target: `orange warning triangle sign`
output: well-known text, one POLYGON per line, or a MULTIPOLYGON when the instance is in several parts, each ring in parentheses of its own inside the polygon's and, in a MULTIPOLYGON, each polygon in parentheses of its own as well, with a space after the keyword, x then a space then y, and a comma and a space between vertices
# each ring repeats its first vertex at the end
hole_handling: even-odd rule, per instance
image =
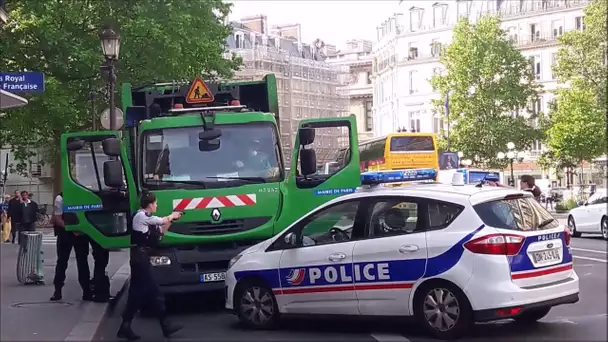
POLYGON ((197 77, 192 84, 187 94, 186 98, 186 102, 190 104, 209 103, 214 101, 214 96, 205 83, 200 77, 197 77))

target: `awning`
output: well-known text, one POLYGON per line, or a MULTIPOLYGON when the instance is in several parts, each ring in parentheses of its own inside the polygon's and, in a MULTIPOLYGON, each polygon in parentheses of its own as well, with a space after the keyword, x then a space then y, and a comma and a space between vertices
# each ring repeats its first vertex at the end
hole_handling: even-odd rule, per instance
POLYGON ((24 106, 28 104, 27 100, 21 97, 6 91, 0 89, 0 109, 7 109, 20 107, 24 106))

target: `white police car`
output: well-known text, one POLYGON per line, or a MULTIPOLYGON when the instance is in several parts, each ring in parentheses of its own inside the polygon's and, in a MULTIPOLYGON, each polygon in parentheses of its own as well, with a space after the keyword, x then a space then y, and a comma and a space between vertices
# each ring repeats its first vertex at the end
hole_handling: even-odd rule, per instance
MULTIPOLYGON (((439 338, 454 338, 462 335, 473 322, 512 318, 519 321, 534 322, 545 316, 553 306, 578 302, 579 280, 573 269, 569 233, 530 194, 510 188, 462 185, 462 176, 455 176, 457 182, 450 185, 438 184, 419 184, 394 188, 375 186, 333 200, 312 211, 276 236, 246 250, 231 260, 226 279, 226 305, 250 328, 268 328, 275 324, 281 315, 292 314, 378 316, 415 316, 426 329, 439 338)), ((363 189, 368 184, 434 178, 435 171, 431 169, 403 172, 369 172, 362 175, 363 189)))

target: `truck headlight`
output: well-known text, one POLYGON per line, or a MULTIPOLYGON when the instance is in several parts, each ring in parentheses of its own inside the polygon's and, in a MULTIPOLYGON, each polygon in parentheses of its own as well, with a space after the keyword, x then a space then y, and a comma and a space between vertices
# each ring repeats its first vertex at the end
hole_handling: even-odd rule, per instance
POLYGON ((242 256, 241 254, 240 254, 236 256, 231 259, 230 260, 228 265, 228 269, 229 269, 237 262, 239 261, 242 256))
POLYGON ((150 262, 152 266, 166 266, 171 265, 171 261, 169 257, 165 256, 151 256, 150 258, 150 262))

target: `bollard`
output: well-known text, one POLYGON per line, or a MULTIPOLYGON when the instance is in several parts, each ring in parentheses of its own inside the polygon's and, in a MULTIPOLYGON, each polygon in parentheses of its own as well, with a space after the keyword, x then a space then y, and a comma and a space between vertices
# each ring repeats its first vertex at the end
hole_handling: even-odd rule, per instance
POLYGON ((40 232, 35 232, 27 231, 25 232, 21 232, 19 238, 19 248, 16 273, 17 273, 17 280, 22 284, 29 284, 44 285, 43 251, 42 250, 42 240, 43 234, 40 232))

